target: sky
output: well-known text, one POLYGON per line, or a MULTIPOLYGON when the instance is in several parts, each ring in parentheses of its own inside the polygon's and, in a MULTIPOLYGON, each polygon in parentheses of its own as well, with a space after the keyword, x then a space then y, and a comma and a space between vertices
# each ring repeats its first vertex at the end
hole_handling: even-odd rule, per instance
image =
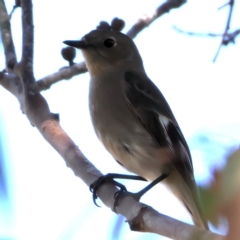
MULTIPOLYGON (((160 89, 166 98, 189 144, 192 154, 196 181, 201 185, 211 182, 211 172, 213 168, 223 166, 226 155, 239 145, 240 136, 239 91, 239 75, 240 45, 238 38, 234 44, 222 48, 216 62, 212 62, 221 41, 219 38, 204 38, 180 34, 172 28, 176 26, 183 30, 204 33, 220 33, 224 31, 228 14, 228 7, 219 11, 218 8, 227 2, 210 0, 195 1, 191 0, 179 9, 174 10, 160 18, 139 34, 134 40, 143 59, 145 68, 148 75, 160 89)), ((0 120, 2 155, 5 159, 4 166, 8 191, 8 202, 0 200, 0 239, 28 240, 33 239, 76 240, 87 236, 91 239, 147 239, 150 235, 130 231, 124 220, 99 203, 102 207, 97 209, 92 202, 92 196, 85 184, 73 174, 58 154, 42 137, 21 112, 17 100, 10 94, 0 87, 0 120)), ((138 19, 153 14, 155 9, 160 5, 161 1, 147 1, 131 0, 114 1, 106 0, 99 1, 51 0, 33 1, 35 39, 34 66, 35 78, 39 79, 57 71, 68 64, 59 54, 64 46, 63 41, 79 39, 97 26, 103 20, 110 22, 115 16, 124 19, 127 24, 122 32, 126 32, 138 19)), ((88 105, 89 74, 85 73, 52 86, 50 90, 42 93, 47 100, 52 112, 60 114, 60 124, 80 148, 87 158, 102 172, 126 173, 112 158, 95 136, 89 116, 88 105)), ((144 196, 141 201, 152 206, 163 214, 191 223, 190 217, 182 205, 160 184, 144 196)), ((21 10, 17 9, 12 18, 12 30, 18 61, 21 57, 21 10)), ((231 27, 233 31, 239 27, 240 4, 236 0, 231 27)), ((144 183, 124 182, 130 191, 137 191, 144 187, 144 183)), ((2 48, 0 48, 0 66, 3 70, 5 62, 2 48)), ((75 62, 83 61, 82 53, 78 52, 75 62)), ((14 1, 7 1, 8 11, 12 8, 14 1)), ((156 235, 151 235, 151 239, 161 239, 156 235)))

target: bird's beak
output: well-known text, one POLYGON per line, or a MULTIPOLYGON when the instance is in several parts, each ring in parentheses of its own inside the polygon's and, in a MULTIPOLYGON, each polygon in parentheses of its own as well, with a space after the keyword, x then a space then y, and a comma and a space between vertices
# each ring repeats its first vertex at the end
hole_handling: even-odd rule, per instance
POLYGON ((89 45, 85 39, 83 38, 82 40, 78 41, 67 40, 63 42, 65 44, 69 46, 74 47, 79 49, 83 49, 89 47, 89 45))

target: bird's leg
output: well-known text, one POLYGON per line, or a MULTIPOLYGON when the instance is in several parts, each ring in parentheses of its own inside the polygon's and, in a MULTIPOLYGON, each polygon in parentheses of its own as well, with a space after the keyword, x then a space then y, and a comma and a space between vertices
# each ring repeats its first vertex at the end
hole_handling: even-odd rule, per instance
POLYGON ((167 174, 163 173, 163 174, 159 176, 159 177, 149 184, 144 188, 140 191, 136 193, 127 192, 126 190, 124 191, 121 189, 115 193, 115 200, 113 209, 115 210, 118 205, 118 204, 120 197, 125 196, 129 196, 133 197, 136 201, 139 201, 142 196, 153 187, 160 182, 166 178, 169 174, 167 174))
MULTIPOLYGON (((127 179, 136 180, 147 181, 147 180, 139 176, 133 175, 118 174, 112 173, 108 173, 110 174, 107 174, 98 178, 95 182, 90 185, 90 190, 93 194, 93 201, 95 205, 99 207, 96 202, 97 197, 97 193, 96 193, 98 189, 102 184, 107 183, 105 182, 111 183, 121 189, 117 192, 127 192, 127 191, 126 187, 122 184, 114 180, 115 179, 127 179)), ((115 204, 114 205, 115 207, 115 204)))

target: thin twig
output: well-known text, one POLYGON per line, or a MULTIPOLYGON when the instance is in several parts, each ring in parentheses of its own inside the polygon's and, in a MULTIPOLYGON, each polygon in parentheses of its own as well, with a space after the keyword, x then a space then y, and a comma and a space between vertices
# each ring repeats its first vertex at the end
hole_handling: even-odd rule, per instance
POLYGON ((234 43, 235 39, 240 33, 240 29, 238 29, 232 32, 228 32, 225 36, 222 32, 221 34, 217 33, 202 33, 187 31, 185 31, 175 26, 172 28, 180 33, 185 34, 192 36, 203 37, 223 37, 224 35, 224 40, 223 45, 226 45, 230 43, 230 42, 234 43))
POLYGON ((217 9, 220 10, 225 7, 229 5, 230 2, 228 2, 226 3, 217 9))
POLYGON ((216 54, 213 60, 213 62, 215 62, 218 56, 221 49, 222 45, 227 45, 223 43, 225 42, 225 36, 229 35, 228 34, 228 30, 230 29, 230 25, 232 17, 232 15, 234 4, 234 0, 230 0, 229 3, 224 5, 223 7, 227 6, 228 4, 230 8, 229 11, 226 27, 224 33, 222 37, 222 39, 216 54))
POLYGON ((171 10, 175 8, 179 8, 181 6, 186 3, 186 0, 167 0, 165 3, 161 4, 151 16, 146 16, 143 18, 139 19, 137 23, 133 25, 129 31, 125 34, 132 38, 132 39, 136 37, 138 33, 142 31, 143 29, 147 27, 154 21, 158 18, 162 16, 163 14, 167 13, 171 10))
POLYGON ((179 32, 180 33, 181 33, 193 36, 202 37, 219 37, 223 36, 223 34, 209 33, 200 33, 188 31, 185 31, 181 29, 176 26, 173 26, 173 29, 179 32))
POLYGON ((12 10, 9 15, 9 20, 10 20, 13 14, 16 9, 17 8, 21 6, 20 0, 16 0, 15 3, 15 4, 12 9, 12 10))

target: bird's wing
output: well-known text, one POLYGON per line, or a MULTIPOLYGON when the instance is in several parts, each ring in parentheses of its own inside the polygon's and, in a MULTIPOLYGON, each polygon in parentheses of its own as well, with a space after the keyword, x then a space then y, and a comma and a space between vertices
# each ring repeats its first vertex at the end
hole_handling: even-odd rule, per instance
POLYGON ((154 84, 146 75, 142 77, 138 72, 133 72, 127 71, 124 76, 125 84, 124 92, 129 106, 136 115, 140 121, 146 129, 153 137, 161 147, 167 147, 171 149, 176 156, 176 159, 171 161, 171 162, 174 167, 188 184, 189 178, 193 178, 193 169, 191 157, 189 149, 185 139, 173 114, 167 102, 162 94, 159 90, 154 84), (175 150, 176 146, 179 150, 179 145, 182 146, 182 151, 185 151, 186 153, 181 154, 181 147, 179 152, 175 150))

